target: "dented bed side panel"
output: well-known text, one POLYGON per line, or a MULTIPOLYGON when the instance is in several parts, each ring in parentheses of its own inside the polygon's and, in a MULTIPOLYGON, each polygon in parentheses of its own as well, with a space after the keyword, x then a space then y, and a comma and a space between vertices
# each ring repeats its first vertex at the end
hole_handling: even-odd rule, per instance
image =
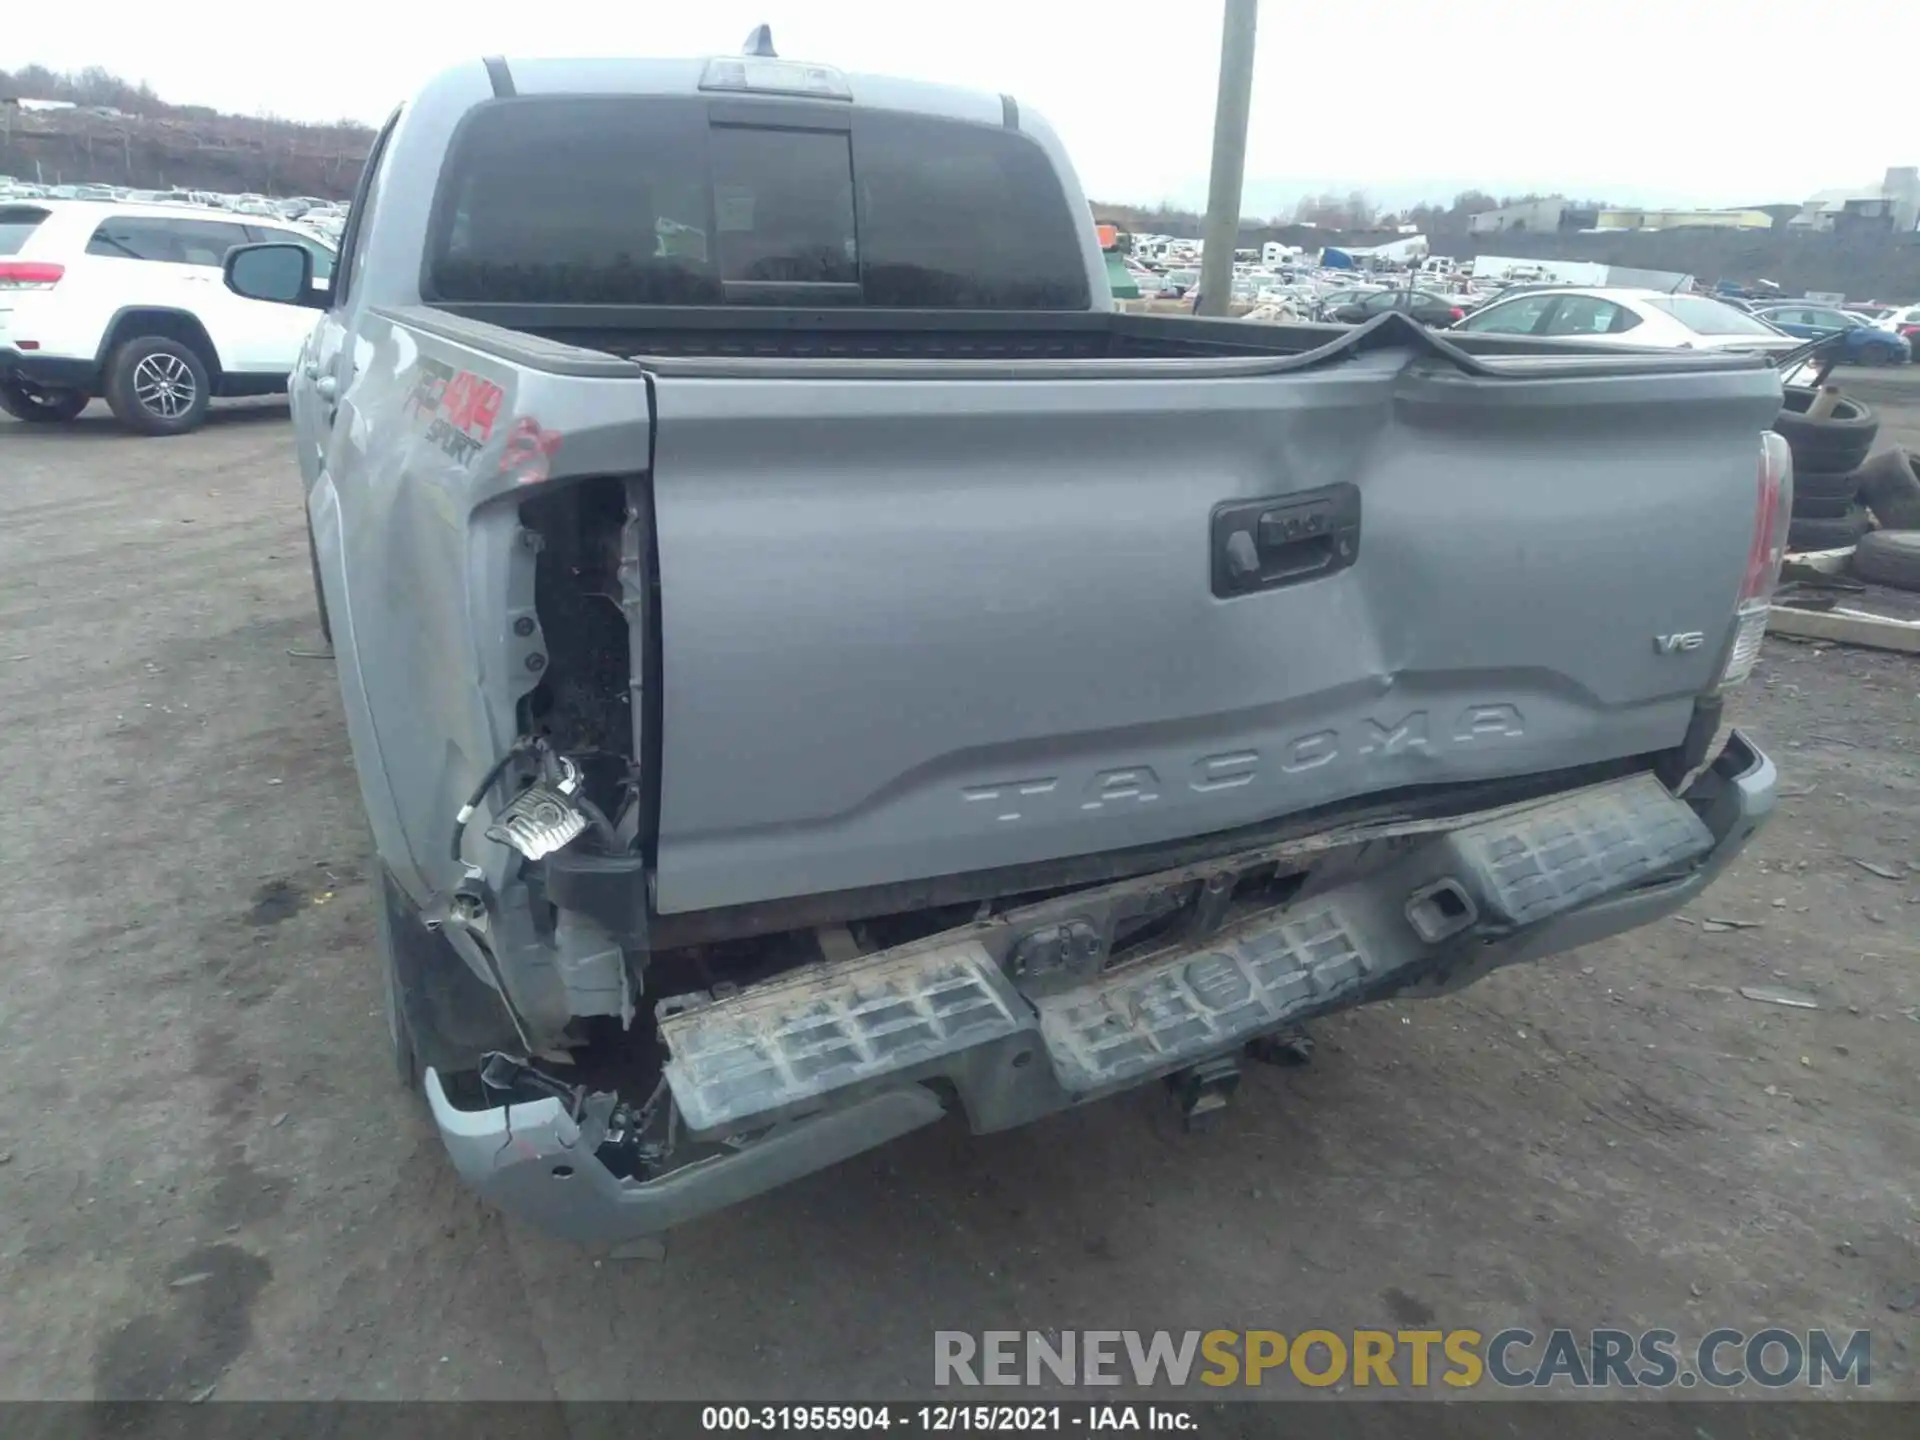
MULTIPOLYGON (((1311 354, 1080 362, 1073 380, 1040 365, 849 362, 859 373, 809 381, 806 362, 634 362, 420 306, 370 309, 330 472, 335 518, 316 528, 336 614, 351 612, 342 658, 362 780, 386 859, 418 901, 459 879, 443 843, 464 794, 518 732, 517 710, 552 653, 532 596, 533 552, 516 513, 526 496, 589 476, 632 476, 643 524, 626 537, 621 582, 632 627, 633 751, 645 768, 655 913, 674 914, 1104 853, 1221 831, 1399 786, 1528 774, 1670 747, 1683 731, 1715 647, 1659 657, 1651 635, 1721 624, 1742 563, 1751 474, 1744 438, 1775 406, 1776 376, 1722 365, 1639 374, 1630 356, 1478 360, 1376 324, 1311 354), (1343 485, 1361 494, 1360 562, 1312 583, 1226 599, 1208 592, 1208 515, 1219 501, 1343 485), (639 535, 658 544, 659 608, 646 615, 653 555, 630 550, 639 535)), ((477 839, 492 816, 482 810, 463 856, 504 887, 508 852, 477 839)))

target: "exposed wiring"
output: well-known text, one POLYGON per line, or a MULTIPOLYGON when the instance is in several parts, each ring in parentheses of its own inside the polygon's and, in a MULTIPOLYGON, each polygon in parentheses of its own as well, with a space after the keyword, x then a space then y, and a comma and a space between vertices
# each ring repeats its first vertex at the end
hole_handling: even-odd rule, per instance
POLYGON ((512 762, 529 751, 535 742, 523 737, 519 739, 493 763, 456 814, 452 830, 450 845, 451 856, 457 864, 463 860, 462 844, 465 830, 479 804, 512 762))
MULTIPOLYGON (((462 846, 466 827, 489 791, 515 759, 530 754, 538 755, 543 779, 556 786, 560 783, 566 763, 540 737, 523 736, 493 763, 456 814, 450 841, 450 854, 457 864, 464 861, 462 846)), ((566 797, 585 815, 608 854, 619 855, 624 849, 616 828, 601 809, 583 794, 576 793, 566 797)))

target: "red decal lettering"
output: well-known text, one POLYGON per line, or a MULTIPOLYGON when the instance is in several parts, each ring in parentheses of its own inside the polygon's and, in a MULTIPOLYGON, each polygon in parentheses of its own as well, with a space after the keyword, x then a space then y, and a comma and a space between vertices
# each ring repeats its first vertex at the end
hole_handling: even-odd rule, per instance
POLYGON ((462 429, 466 428, 466 413, 470 407, 470 400, 473 378, 469 372, 462 371, 455 376, 445 390, 441 405, 442 412, 455 426, 462 429))
POLYGON ((459 429, 470 434, 477 432, 479 440, 490 441, 492 430, 504 397, 500 387, 470 372, 461 371, 453 380, 446 393, 442 407, 447 418, 459 429))
POLYGON ((477 430, 482 441, 490 441, 494 423, 498 416, 504 397, 501 387, 485 380, 477 380, 475 384, 470 429, 477 430))

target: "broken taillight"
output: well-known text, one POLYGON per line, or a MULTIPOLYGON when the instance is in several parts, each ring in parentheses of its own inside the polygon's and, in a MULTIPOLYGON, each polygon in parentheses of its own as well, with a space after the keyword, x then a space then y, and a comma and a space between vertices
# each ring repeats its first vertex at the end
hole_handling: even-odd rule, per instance
POLYGON ((1765 432, 1762 439, 1752 537, 1740 591, 1736 603, 1733 639, 1716 689, 1725 689, 1743 682, 1753 670, 1763 642, 1773 594, 1785 552, 1792 501, 1792 459, 1786 440, 1774 432, 1765 432))
POLYGON ((33 290, 52 289, 64 275, 64 267, 58 264, 42 262, 0 261, 0 290, 33 290))

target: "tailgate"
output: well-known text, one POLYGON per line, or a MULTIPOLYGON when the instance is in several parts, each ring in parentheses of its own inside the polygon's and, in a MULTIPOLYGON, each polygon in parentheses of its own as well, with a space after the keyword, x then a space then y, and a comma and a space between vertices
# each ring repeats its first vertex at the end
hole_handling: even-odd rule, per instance
POLYGON ((668 913, 985 870, 1197 837, 1399 787, 1541 772, 1674 747, 1718 670, 1752 534, 1759 438, 1780 403, 1771 371, 1621 374, 1562 360, 1531 373, 1479 376, 1413 350, 1382 349, 1321 369, 1195 377, 1090 364, 1086 378, 948 378, 654 377, 662 682, 656 907, 668 913))

